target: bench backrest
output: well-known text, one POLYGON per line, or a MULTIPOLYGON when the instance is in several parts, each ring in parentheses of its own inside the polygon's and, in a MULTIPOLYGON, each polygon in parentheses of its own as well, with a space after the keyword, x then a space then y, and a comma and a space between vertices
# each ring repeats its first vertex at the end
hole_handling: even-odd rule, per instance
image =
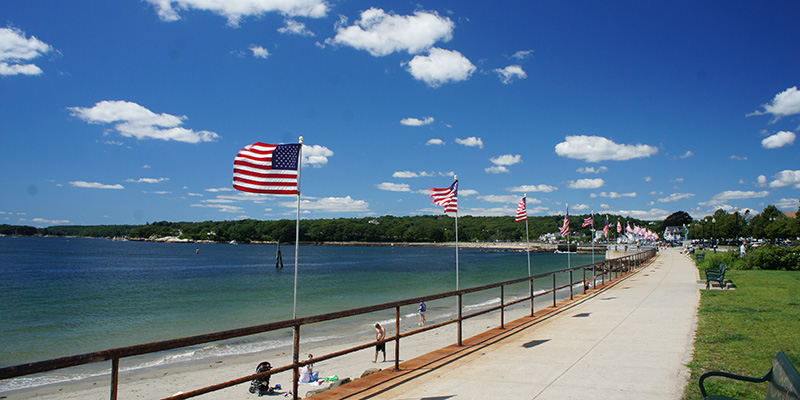
POLYGON ((788 358, 785 353, 781 351, 775 357, 769 379, 770 383, 765 400, 785 400, 789 399, 800 400, 800 374, 788 358))

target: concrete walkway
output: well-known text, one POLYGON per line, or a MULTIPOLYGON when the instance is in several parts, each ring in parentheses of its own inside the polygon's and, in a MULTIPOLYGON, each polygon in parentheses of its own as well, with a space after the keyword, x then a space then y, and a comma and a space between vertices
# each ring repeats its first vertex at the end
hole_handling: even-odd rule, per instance
POLYGON ((519 320, 507 327, 508 333, 436 362, 431 362, 411 376, 385 384, 377 390, 363 392, 350 398, 396 399, 400 400, 423 399, 538 399, 680 399, 689 376, 685 365, 691 360, 697 308, 700 296, 697 270, 692 261, 679 253, 681 249, 669 249, 664 251, 651 263, 608 289, 599 291, 567 307, 559 313, 535 323, 519 320))

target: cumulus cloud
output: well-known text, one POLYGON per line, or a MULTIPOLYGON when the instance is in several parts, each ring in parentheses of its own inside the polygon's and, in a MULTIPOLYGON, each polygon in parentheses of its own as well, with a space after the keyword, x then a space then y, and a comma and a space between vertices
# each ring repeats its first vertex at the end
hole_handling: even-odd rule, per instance
POLYGON ((745 156, 732 155, 731 154, 730 159, 735 160, 741 161, 746 160, 749 158, 745 156))
POLYGON ((607 172, 608 168, 604 166, 601 166, 597 168, 593 167, 583 167, 578 169, 577 172, 587 174, 591 173, 598 174, 602 172, 607 172))
POLYGON ((694 156, 694 153, 691 151, 687 151, 687 152, 679 156, 679 158, 684 159, 694 156))
POLYGON ((794 198, 782 198, 775 202, 775 206, 780 209, 796 211, 797 208, 800 203, 800 199, 794 198))
POLYGON ((673 212, 661 209, 653 208, 649 210, 620 210, 608 213, 623 215, 633 218, 644 220, 663 220, 673 212))
POLYGON ((575 181, 568 181, 568 187, 575 189, 595 189, 604 186, 605 182, 602 178, 597 178, 593 179, 579 179, 575 181))
POLYGON ((485 172, 493 174, 507 173, 510 170, 506 167, 501 165, 495 165, 497 166, 493 166, 485 168, 485 172))
POLYGON ((796 114, 800 114, 800 93, 796 86, 787 89, 784 91, 779 93, 772 99, 771 103, 762 105, 765 110, 755 111, 747 116, 757 115, 772 114, 774 117, 773 123, 782 117, 796 114))
POLYGON ((293 19, 285 19, 285 26, 277 29, 281 34, 297 35, 304 36, 314 36, 314 33, 307 29, 305 24, 297 21, 293 19))
POLYGON ((47 224, 51 225, 66 224, 70 222, 69 220, 49 220, 41 218, 34 218, 31 220, 33 223, 40 224, 47 224))
POLYGON ((616 198, 631 197, 629 198, 637 197, 637 193, 635 192, 626 193, 608 192, 602 192, 598 194, 591 193, 590 197, 594 198, 598 197, 611 198, 616 198))
POLYGON ((658 202, 674 202, 693 197, 696 194, 688 193, 673 193, 666 197, 657 199, 658 202))
POLYGON ((468 80, 477 68, 465 57, 460 52, 453 50, 446 50, 438 48, 431 48, 427 56, 423 55, 417 55, 412 60, 407 63, 407 71, 416 79, 424 82, 429 86, 435 88, 447 83, 468 80))
POLYGON ((768 149, 774 149, 782 147, 793 144, 796 138, 796 134, 792 132, 788 131, 781 131, 764 139, 763 139, 761 143, 763 148, 768 149))
MULTIPOLYGON (((800 189, 800 170, 784 170, 773 176, 774 180, 768 184, 773 188, 779 188, 794 185, 794 188, 800 189)), ((761 184, 763 175, 759 177, 759 182, 761 184)), ((763 178, 763 184, 767 181, 766 177, 763 178)))
POLYGON ((511 192, 543 192, 547 193, 552 192, 559 189, 557 187, 549 185, 543 184, 537 185, 526 185, 514 187, 507 189, 511 192))
POLYGON ((534 50, 521 50, 516 52, 516 53, 512 55, 512 58, 514 58, 521 61, 528 59, 534 52, 534 50))
POLYGON ((465 139, 455 138, 456 143, 469 147, 477 147, 481 149, 485 146, 484 145, 481 138, 473 137, 469 137, 465 139))
POLYGON ((100 189, 116 189, 114 190, 125 189, 121 184, 104 184, 96 182, 78 181, 72 181, 68 183, 75 187, 85 188, 100 189))
POLYGON ((321 18, 326 16, 330 6, 325 0, 233 0, 219 1, 197 0, 145 0, 154 7, 161 20, 168 22, 176 21, 181 19, 179 12, 192 9, 211 12, 226 18, 229 26, 237 27, 242 19, 246 17, 258 17, 270 12, 277 12, 289 17, 300 17, 321 18))
POLYGON ((6 28, 0 28, 0 76, 23 75, 39 75, 43 73, 40 67, 34 64, 28 62, 45 55, 54 51, 53 47, 39 40, 33 36, 27 38, 25 33, 18 29, 11 27, 6 28))
POLYGON ((166 181, 169 181, 169 178, 141 178, 137 179, 127 179, 126 182, 141 183, 158 183, 166 181))
POLYGON ((590 206, 586 204, 575 204, 570 207, 575 211, 579 211, 586 210, 590 208, 590 206))
POLYGON ((396 171, 398 172, 394 172, 392 176, 395 178, 407 178, 428 177, 435 176, 435 174, 427 172, 421 171, 423 172, 401 171, 396 171))
POLYGON ((556 153, 560 156, 570 158, 584 160, 588 162, 598 162, 607 160, 622 161, 638 158, 643 158, 651 156, 658 152, 658 148, 653 146, 642 144, 630 145, 618 144, 604 137, 581 135, 567 136, 564 141, 555 146, 556 153))
POLYGON ((712 199, 719 200, 737 200, 742 199, 761 198, 765 197, 769 195, 769 191, 749 191, 729 190, 716 194, 712 199))
POLYGON ((420 10, 411 15, 398 15, 373 7, 361 13, 360 17, 354 25, 346 26, 346 20, 340 21, 336 28, 336 35, 326 40, 328 44, 349 46, 360 50, 364 50, 377 57, 403 51, 414 54, 427 50, 440 40, 446 42, 452 39, 452 34, 454 27, 453 21, 434 12, 420 10))
POLYGON ((334 156, 334 152, 326 147, 319 145, 304 145, 302 150, 303 160, 303 165, 309 165, 316 168, 319 168, 328 163, 328 157, 334 156))
POLYGON ((411 192, 409 184, 400 183, 400 184, 396 183, 384 182, 376 186, 378 189, 382 190, 400 192, 411 192))
POLYGON ((216 209, 221 212, 232 213, 241 213, 245 210, 241 207, 228 204, 215 204, 212 203, 208 204, 191 204, 192 207, 212 208, 216 209))
POLYGON ((520 65, 510 65, 501 69, 499 68, 494 70, 498 75, 500 79, 503 84, 509 84, 515 79, 523 79, 527 78, 527 75, 520 65))
POLYGON ((505 154, 507 155, 503 155, 491 158, 490 159, 491 162, 496 165, 513 165, 522 162, 521 155, 505 154))
POLYGON ((119 134, 125 137, 133 137, 140 140, 149 139, 171 140, 188 143, 194 143, 215 141, 219 137, 216 133, 208 131, 195 131, 181 127, 187 116, 176 116, 164 113, 157 114, 135 103, 124 101, 102 101, 89 108, 79 107, 69 107, 71 115, 92 124, 117 123, 114 127, 119 134))
POLYGON ((426 117, 422 119, 414 118, 405 118, 400 121, 401 124, 407 126, 421 126, 428 125, 434 122, 434 118, 432 117, 426 117))
MULTIPOLYGON (((477 197, 478 200, 495 203, 506 203, 517 204, 521 201, 521 197, 516 195, 486 195, 477 197)), ((534 198, 527 198, 526 201, 527 204, 540 204, 542 201, 534 198)))
POLYGON ((426 146, 429 145, 443 145, 444 143, 444 141, 440 139, 436 138, 432 138, 426 142, 426 146))
POLYGON ((257 58, 266 59, 271 55, 267 49, 261 46, 253 45, 252 44, 249 48, 253 54, 253 56, 257 58))
POLYGON ((652 177, 651 176, 647 176, 643 179, 647 182, 651 182, 652 181, 652 177))
MULTIPOLYGON (((300 209, 307 210, 313 210, 321 212, 369 212, 369 205, 366 201, 353 199, 349 196, 345 197, 307 198, 301 201, 300 209)), ((292 201, 288 201, 279 203, 281 207, 293 208, 297 206, 296 202, 292 201)))

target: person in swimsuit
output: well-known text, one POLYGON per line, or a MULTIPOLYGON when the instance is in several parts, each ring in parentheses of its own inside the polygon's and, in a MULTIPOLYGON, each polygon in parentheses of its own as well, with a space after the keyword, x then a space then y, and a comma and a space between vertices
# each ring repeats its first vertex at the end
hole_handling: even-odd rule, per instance
MULTIPOLYGON (((386 362, 386 356, 385 343, 381 343, 376 345, 375 352, 375 357, 373 363, 377 362, 378 355, 379 351, 383 353, 383 361, 386 362)), ((375 324, 376 334, 376 341, 384 340, 385 336, 385 329, 378 323, 375 324)))

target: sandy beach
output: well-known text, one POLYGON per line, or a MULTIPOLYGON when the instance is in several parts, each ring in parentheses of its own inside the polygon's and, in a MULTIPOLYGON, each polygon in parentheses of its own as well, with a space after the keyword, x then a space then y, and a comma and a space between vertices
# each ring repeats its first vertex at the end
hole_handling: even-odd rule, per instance
MULTIPOLYGON (((176 364, 125 373, 125 359, 121 360, 119 399, 152 399, 168 397, 180 392, 186 392, 252 374, 260 361, 268 361, 275 367, 291 364, 291 349, 285 348, 261 353, 201 360, 185 364, 176 364)), ((0 398, 11 400, 36 398, 41 399, 78 400, 109 399, 110 374, 73 383, 58 384, 0 394, 0 398)), ((352 379, 359 378, 364 371, 371 368, 394 368, 395 343, 390 341, 387 345, 386 363, 379 354, 377 363, 372 362, 375 355, 373 347, 334 359, 315 363, 314 370, 319 372, 321 378, 335 375, 342 379, 348 377, 352 379)), ((430 331, 401 340, 400 362, 404 361, 456 343, 456 326, 452 325, 430 331)), ((310 353, 319 356, 352 347, 374 339, 374 331, 365 331, 363 342, 342 342, 326 344, 301 344, 301 360, 310 353)), ((464 339, 500 325, 499 311, 469 319, 464 322, 464 339)), ((231 388, 204 395, 202 399, 256 399, 257 395, 248 392, 249 384, 243 384, 231 388)), ((288 371, 271 376, 271 385, 280 384, 284 393, 292 390, 292 373, 288 371)), ((507 322, 529 313, 529 303, 523 303, 506 310, 505 317, 507 322)), ((306 397, 307 391, 318 390, 320 386, 301 384, 299 388, 300 397, 306 397)), ((396 333, 391 325, 387 330, 387 338, 396 333)), ((429 313, 428 318, 436 318, 429 313)))

